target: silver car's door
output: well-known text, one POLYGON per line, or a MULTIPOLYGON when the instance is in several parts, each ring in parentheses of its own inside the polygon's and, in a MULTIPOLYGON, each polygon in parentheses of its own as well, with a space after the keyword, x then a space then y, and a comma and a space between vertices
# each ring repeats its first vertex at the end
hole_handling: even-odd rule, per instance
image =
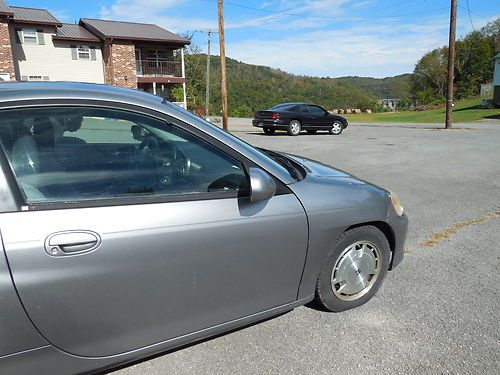
POLYGON ((62 350, 76 355, 96 357, 115 355, 207 328, 294 301, 296 297, 307 246, 307 226, 305 214, 297 198, 284 189, 268 201, 250 203, 247 196, 246 161, 213 141, 209 142, 179 127, 145 115, 118 110, 87 107, 3 110, 1 126, 9 127, 10 134, 18 134, 11 139, 2 138, 2 143, 24 202, 19 211, 0 215, 0 228, 13 278, 23 304, 35 326, 48 341, 62 350))

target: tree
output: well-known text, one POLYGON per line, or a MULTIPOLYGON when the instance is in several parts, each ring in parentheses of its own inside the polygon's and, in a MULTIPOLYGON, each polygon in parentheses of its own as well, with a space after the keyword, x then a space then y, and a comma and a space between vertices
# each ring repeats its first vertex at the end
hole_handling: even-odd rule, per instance
POLYGON ((411 90, 419 104, 427 104, 441 100, 445 97, 447 80, 447 48, 442 47, 427 53, 418 62, 410 79, 411 90))
MULTIPOLYGON (((456 52, 454 86, 457 99, 471 97, 479 94, 481 84, 491 82, 494 68, 493 61, 496 51, 500 52, 500 18, 489 23, 479 31, 474 31, 468 34, 463 39, 456 41, 456 52)), ((437 103, 445 101, 446 75, 447 68, 446 64, 448 51, 447 46, 433 50, 425 54, 416 65, 410 80, 410 89, 413 99, 422 104, 437 103)))

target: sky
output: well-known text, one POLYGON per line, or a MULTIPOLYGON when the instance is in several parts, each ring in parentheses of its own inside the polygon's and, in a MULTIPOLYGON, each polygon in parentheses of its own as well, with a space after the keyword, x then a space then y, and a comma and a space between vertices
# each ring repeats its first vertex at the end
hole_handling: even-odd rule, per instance
MULTIPOLYGON (((224 0, 226 56, 247 63, 269 66, 294 74, 325 77, 358 76, 385 77, 412 72, 417 62, 428 50, 448 44, 450 0, 269 0, 224 0)), ((207 49, 206 34, 200 31, 218 28, 217 0, 99 0, 95 1, 47 0, 6 0, 9 5, 43 8, 50 10, 61 22, 75 23, 81 18, 97 18, 137 22, 154 23, 175 33, 192 35, 192 43, 205 53, 207 49)), ((457 37, 463 36, 474 29, 478 30, 488 22, 500 16, 500 0, 458 0, 457 37)), ((218 39, 216 34, 212 40, 212 54, 218 54, 218 39)))

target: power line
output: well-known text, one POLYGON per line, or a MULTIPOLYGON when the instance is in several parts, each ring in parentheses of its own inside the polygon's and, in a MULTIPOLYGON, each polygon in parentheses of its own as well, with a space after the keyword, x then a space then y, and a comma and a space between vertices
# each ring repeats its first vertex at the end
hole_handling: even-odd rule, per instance
POLYGON ((466 0, 467 7, 469 18, 473 31, 475 31, 475 29, 472 18, 469 4, 469 0, 466 0))
MULTIPOLYGON (((231 6, 270 14, 295 17, 308 18, 338 21, 338 17, 333 17, 310 15, 298 13, 284 12, 278 12, 260 8, 253 7, 241 4, 229 2, 226 1, 225 4, 231 6)), ((398 17, 431 13, 450 8, 447 6, 427 10, 418 12, 405 13, 381 16, 375 16, 356 18, 360 20, 366 19, 367 20, 377 19, 396 18, 398 17)), ((217 2, 217 0, 200 0, 198 1, 211 2, 217 2)))

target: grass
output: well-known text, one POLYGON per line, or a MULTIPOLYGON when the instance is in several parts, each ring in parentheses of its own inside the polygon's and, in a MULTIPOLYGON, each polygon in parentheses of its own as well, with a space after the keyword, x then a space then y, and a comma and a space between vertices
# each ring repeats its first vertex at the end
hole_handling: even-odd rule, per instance
MULTIPOLYGON (((445 107, 426 111, 418 111, 396 112, 368 114, 364 113, 360 114, 342 115, 347 118, 349 122, 365 122, 374 123, 378 122, 401 123, 444 123, 445 119, 445 107)), ((479 109, 478 106, 483 98, 474 98, 456 102, 453 112, 453 122, 471 122, 487 118, 495 118, 500 119, 500 109, 479 109)))

